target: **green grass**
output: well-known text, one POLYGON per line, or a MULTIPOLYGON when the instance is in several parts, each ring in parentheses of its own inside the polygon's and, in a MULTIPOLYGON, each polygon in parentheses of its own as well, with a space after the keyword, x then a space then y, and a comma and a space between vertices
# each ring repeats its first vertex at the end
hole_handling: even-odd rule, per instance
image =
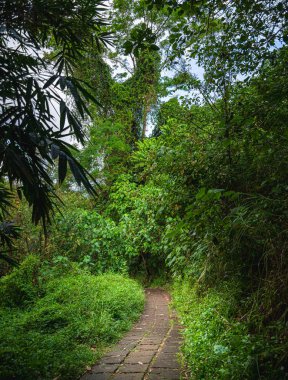
POLYGON ((0 310, 0 379, 66 379, 76 379, 85 369, 86 365, 92 364, 102 355, 105 348, 120 338, 131 326, 132 322, 136 320, 143 309, 144 295, 140 286, 134 281, 119 275, 111 274, 96 276, 80 272, 66 275, 57 279, 51 279, 42 285, 34 284, 39 293, 35 297, 35 288, 30 295, 32 277, 23 275, 23 266, 10 275, 3 278, 0 283, 0 302, 3 306, 0 310), (13 291, 16 282, 18 287, 15 294, 15 301, 13 306, 13 291), (18 290, 22 288, 21 297, 16 297, 18 290), (5 299, 5 294, 10 296, 10 300, 5 299), (18 278, 22 278, 22 285, 18 278), (25 293, 25 281, 27 293, 25 293))
POLYGON ((284 362, 287 349, 287 340, 283 338, 283 323, 273 324, 259 325, 258 320, 262 321, 261 311, 251 309, 251 299, 254 295, 244 297, 242 287, 237 279, 224 281, 212 288, 206 288, 197 284, 191 285, 188 280, 175 281, 173 289, 173 302, 178 312, 183 326, 184 343, 182 349, 186 364, 189 371, 191 380, 277 380, 288 379, 288 373, 284 362))
POLYGON ((184 281, 175 284, 173 293, 174 305, 178 311, 182 322, 184 326, 184 343, 182 348, 186 363, 191 375, 190 379, 197 380, 233 380, 258 379, 257 372, 256 363, 253 350, 254 350, 253 341, 248 331, 247 325, 236 319, 234 313, 237 307, 237 294, 239 290, 237 283, 231 282, 223 283, 221 289, 211 289, 208 291, 203 290, 184 281))

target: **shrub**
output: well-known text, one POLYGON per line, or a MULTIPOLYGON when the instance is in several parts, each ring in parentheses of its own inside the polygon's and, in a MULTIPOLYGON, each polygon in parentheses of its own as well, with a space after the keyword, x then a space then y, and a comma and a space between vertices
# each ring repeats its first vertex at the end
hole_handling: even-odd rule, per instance
MULTIPOLYGON (((13 379, 11 378, 24 379, 50 379, 54 378, 69 379, 75 379, 83 373, 86 365, 93 364, 101 355, 106 347, 120 338, 124 331, 128 330, 139 315, 143 308, 144 296, 141 287, 134 281, 119 275, 109 274, 94 276, 83 271, 78 273, 68 274, 56 279, 51 279, 42 284, 43 293, 37 297, 29 308, 13 308, 3 307, 0 311, 1 330, 0 335, 0 379, 13 379)), ((17 277, 22 276, 23 268, 28 266, 27 262, 13 272, 13 277, 16 284, 18 283, 17 277)), ((7 276, 1 282, 1 297, 7 297, 7 276)))
POLYGON ((38 278, 40 261, 38 257, 30 255, 22 263, 19 268, 16 268, 9 274, 0 279, 0 306, 12 307, 16 307, 25 306, 29 303, 33 303, 39 293, 40 289, 38 282, 38 278))
POLYGON ((92 273, 97 274, 106 272, 123 273, 127 272, 127 249, 125 240, 120 236, 120 229, 110 218, 105 218, 96 212, 89 211, 82 209, 67 210, 65 217, 59 217, 56 223, 52 234, 51 243, 51 248, 54 253, 54 259, 65 257, 80 264, 82 268, 88 268, 92 273))
POLYGON ((185 327, 184 332, 184 339, 183 352, 186 362, 191 373, 191 379, 200 380, 205 379, 209 380, 213 379, 218 380, 241 380, 258 378, 255 356, 255 343, 249 333, 247 325, 232 317, 237 305, 237 294, 239 287, 235 282, 223 283, 220 289, 211 289, 207 292, 201 291, 197 286, 191 287, 187 281, 183 283, 177 283, 174 288, 174 294, 175 304, 181 316, 181 320, 185 327))

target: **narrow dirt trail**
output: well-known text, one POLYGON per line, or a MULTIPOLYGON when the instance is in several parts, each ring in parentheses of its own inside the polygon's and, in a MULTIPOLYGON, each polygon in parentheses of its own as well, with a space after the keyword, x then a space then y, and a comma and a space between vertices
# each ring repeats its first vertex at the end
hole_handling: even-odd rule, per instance
POLYGON ((142 316, 138 322, 128 334, 115 346, 113 350, 105 355, 98 364, 97 364, 80 379, 82 380, 176 380, 180 380, 180 365, 178 361, 178 354, 181 337, 175 316, 169 312, 169 294, 163 290, 157 289, 146 289, 146 305, 142 316))

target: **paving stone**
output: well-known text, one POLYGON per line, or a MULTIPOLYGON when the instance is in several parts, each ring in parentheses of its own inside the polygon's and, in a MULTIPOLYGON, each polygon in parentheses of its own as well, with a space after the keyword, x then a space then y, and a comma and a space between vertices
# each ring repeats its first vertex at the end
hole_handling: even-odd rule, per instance
POLYGON ((155 376, 158 376, 158 378, 161 378, 161 377, 166 380, 173 380, 171 379, 179 380, 181 375, 181 374, 180 370, 176 369, 176 370, 171 369, 155 368, 152 367, 148 377, 148 379, 152 378, 152 376, 157 379, 155 376))
POLYGON ((147 364, 127 364, 129 363, 125 364, 119 368, 119 373, 144 373, 147 369, 147 364))
POLYGON ((166 344, 166 345, 163 346, 162 351, 164 353, 175 353, 175 354, 179 352, 179 346, 177 345, 172 345, 174 346, 170 345, 172 346, 166 344))
MULTIPOLYGON (((116 350, 112 350, 114 351, 110 351, 105 354, 103 358, 110 357, 124 357, 127 355, 124 352, 116 350)), ((103 359, 99 360, 102 361, 102 360, 103 359)))
POLYGON ((159 346, 160 345, 150 344, 140 344, 136 349, 137 351, 141 350, 146 351, 157 351, 157 350, 159 346))
POLYGON ((154 336, 156 339, 156 336, 161 336, 165 335, 164 336, 168 333, 169 329, 168 326, 167 328, 163 328, 163 329, 158 328, 154 330, 154 336))
POLYGON ((117 364, 106 364, 103 363, 93 366, 91 372, 94 373, 107 373, 116 371, 116 369, 120 366, 117 364))
POLYGON ((130 351, 136 347, 138 343, 136 341, 135 343, 131 343, 129 344, 125 343, 124 345, 120 344, 115 347, 113 352, 117 352, 119 354, 125 354, 125 352, 129 352, 130 351))
POLYGON ((129 350, 134 348, 141 340, 139 339, 135 340, 130 340, 132 341, 125 340, 122 342, 121 340, 121 345, 118 346, 119 348, 123 350, 124 348, 124 350, 128 348, 129 350))
POLYGON ((161 373, 152 373, 148 375, 148 380, 179 380, 180 378, 180 373, 178 372, 172 372, 164 374, 163 373, 163 377, 161 373))
POLYGON ((80 379, 83 380, 107 380, 111 379, 112 375, 112 373, 87 373, 80 379))
POLYGON ((161 332, 166 332, 164 333, 168 332, 168 331, 170 328, 169 322, 164 321, 162 322, 158 325, 155 325, 155 326, 154 330, 160 333, 161 332))
POLYGON ((169 339, 173 339, 175 340, 182 341, 182 336, 179 334, 173 333, 173 332, 169 334, 169 339))
POLYGON ((145 332, 143 331, 131 331, 131 334, 128 335, 124 337, 121 341, 121 342, 123 341, 132 342, 130 341, 135 341, 139 340, 143 338, 145 332))
POLYGON ((177 360, 178 358, 178 352, 170 353, 165 352, 162 351, 157 355, 157 359, 165 360, 169 361, 173 360, 177 360))
POLYGON ((121 373, 117 373, 113 378, 113 380, 142 380, 144 377, 144 373, 134 373, 130 374, 126 373, 122 374, 121 373))
POLYGON ((180 365, 177 359, 174 356, 174 359, 164 358, 165 357, 161 358, 157 358, 153 364, 153 368, 167 368, 176 369, 180 367, 180 365))
POLYGON ((168 368, 179 368, 179 363, 178 356, 173 353, 160 352, 153 363, 153 367, 168 368))
POLYGON ((181 328, 178 326, 174 324, 172 330, 171 329, 171 334, 174 334, 182 336, 181 335, 181 328))
POLYGON ((133 352, 125 359, 125 363, 129 363, 129 364, 142 362, 143 364, 147 363, 151 363, 150 362, 154 356, 155 353, 152 351, 147 351, 141 352, 143 351, 139 351, 137 352, 133 352))
MULTIPOLYGON (((104 358, 112 357, 116 357, 124 359, 128 352, 127 351, 119 350, 115 351, 117 350, 113 351, 112 351, 106 354, 105 354, 104 358)), ((102 358, 101 361, 99 362, 102 362, 102 358)))
POLYGON ((142 338, 141 339, 137 339, 129 340, 123 339, 123 341, 121 341, 118 345, 118 347, 123 348, 128 348, 126 347, 132 348, 139 343, 139 342, 142 338))
POLYGON ((144 337, 139 344, 149 344, 151 345, 163 343, 162 342, 164 338, 166 336, 164 335, 160 337, 155 337, 155 335, 152 331, 148 336, 144 337))
POLYGON ((183 341, 179 339, 169 338, 166 340, 166 344, 169 345, 178 345, 178 347, 181 343, 183 341))
POLYGON ((123 360, 126 357, 122 355, 117 355, 119 356, 110 356, 104 357, 101 359, 101 363, 106 364, 120 364, 123 360))

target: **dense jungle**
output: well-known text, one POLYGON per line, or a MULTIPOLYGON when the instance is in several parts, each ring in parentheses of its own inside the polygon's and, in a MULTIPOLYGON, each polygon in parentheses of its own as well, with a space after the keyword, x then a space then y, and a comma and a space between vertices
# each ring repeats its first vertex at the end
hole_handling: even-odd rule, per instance
POLYGON ((181 349, 186 378, 193 380, 288 380, 288 147, 288 6, 285 0, 1 0, 0 6, 0 379, 77 379, 129 330, 144 308, 144 287, 168 289, 182 326, 183 342, 181 349))

